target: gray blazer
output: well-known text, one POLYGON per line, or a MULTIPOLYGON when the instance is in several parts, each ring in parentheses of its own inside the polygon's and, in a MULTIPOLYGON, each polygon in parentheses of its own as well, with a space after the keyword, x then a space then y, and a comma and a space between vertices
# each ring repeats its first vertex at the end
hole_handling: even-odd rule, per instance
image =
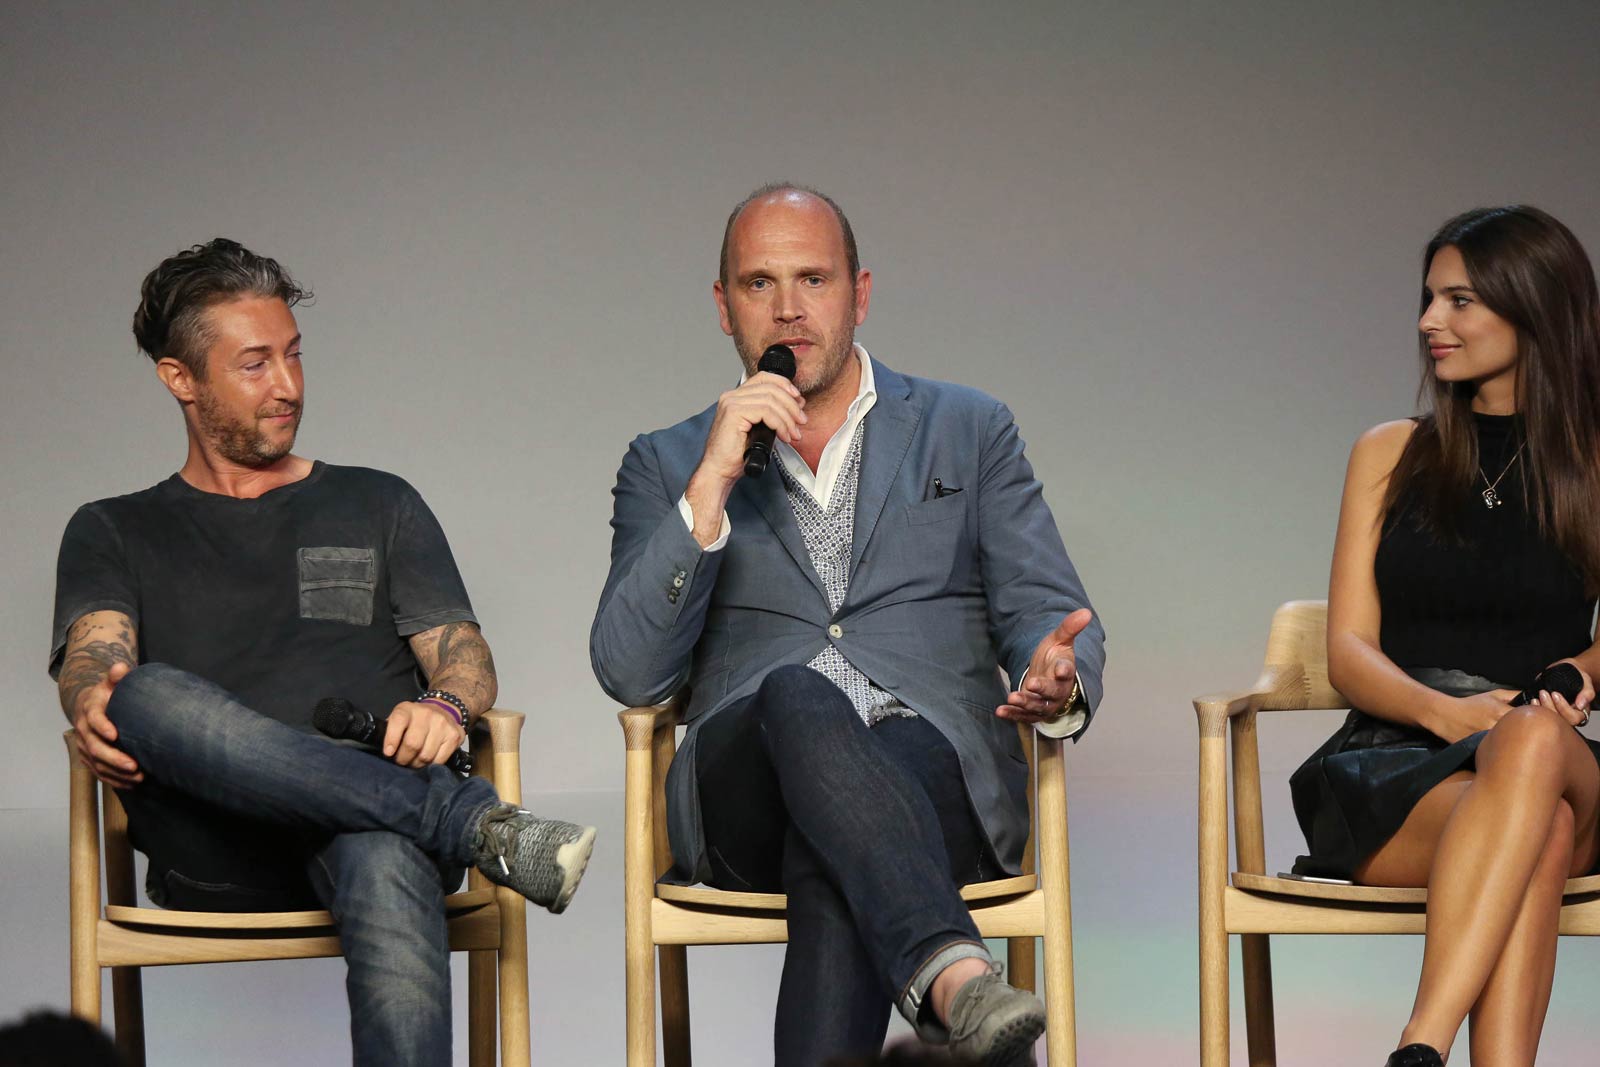
MULTIPOLYGON (((876 403, 866 416, 848 594, 837 615, 831 613, 777 473, 738 481, 726 505, 733 533, 722 551, 704 552, 676 509, 702 453, 715 406, 677 425, 636 438, 623 461, 614 492, 612 560, 591 633, 591 660, 600 684, 611 697, 632 707, 663 702, 688 684, 687 732, 668 779, 668 828, 675 861, 673 880, 702 882, 708 875, 694 766, 698 729, 712 716, 755 690, 768 670, 808 662, 830 641, 867 676, 934 724, 958 751, 969 796, 999 862, 1015 874, 1027 836, 1027 811, 1017 792, 1024 770, 1016 726, 993 713, 1007 691, 997 669, 1019 679, 1039 642, 1069 613, 1089 603, 1029 464, 1009 409, 971 388, 900 375, 875 361, 876 403), (948 493, 934 498, 935 477, 948 493)), ((1098 617, 1076 642, 1078 672, 1091 714, 1103 692, 1104 632, 1098 617)))

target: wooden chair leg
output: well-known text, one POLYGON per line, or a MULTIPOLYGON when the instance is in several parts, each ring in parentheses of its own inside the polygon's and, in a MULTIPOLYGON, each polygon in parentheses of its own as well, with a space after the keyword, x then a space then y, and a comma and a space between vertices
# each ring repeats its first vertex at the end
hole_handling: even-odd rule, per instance
POLYGON ((1227 863, 1228 859, 1226 710, 1196 701, 1199 718, 1200 776, 1198 799, 1198 910, 1201 1067, 1230 1067, 1229 947, 1226 910, 1227 863))
POLYGON ((72 1014, 98 1028, 102 1025, 101 990, 100 968, 96 965, 92 941, 95 935, 93 926, 89 926, 86 932, 80 933, 79 925, 75 922, 71 930, 70 1001, 72 1014), (79 943, 84 941, 90 943, 86 946, 79 943))
POLYGON ((649 929, 638 930, 635 923, 631 922, 626 933, 625 988, 626 1067, 656 1067, 656 966, 655 953, 647 940, 640 945, 641 936, 648 939, 649 929))
POLYGON ((70 768, 69 797, 69 884, 71 1009, 74 1015, 99 1028, 102 1021, 101 978, 97 955, 97 930, 101 907, 101 886, 99 832, 99 808, 95 782, 87 768, 76 759, 73 735, 69 731, 67 738, 70 768))
POLYGON ((115 1023, 115 1043, 123 1059, 125 1067, 146 1067, 144 1036, 141 969, 137 967, 117 967, 111 969, 112 985, 113 1016, 115 1023))
POLYGON ((500 889, 499 895, 502 935, 501 947, 498 956, 498 1002, 502 1067, 531 1067, 531 1025, 529 1004, 526 917, 526 901, 511 889, 500 889))
POLYGON ((1219 913, 1212 922, 1203 917, 1200 935, 1200 1011, 1201 1067, 1228 1067, 1230 1060, 1230 1008, 1228 936, 1221 924, 1222 918, 1219 913))
POLYGON ((1263 934, 1241 936, 1243 980, 1249 1063, 1251 1067, 1276 1067, 1275 1034, 1269 937, 1263 934))
POLYGON ((1075 996, 1071 919, 1070 856, 1067 803, 1060 741, 1039 742, 1039 877, 1046 894, 1044 904, 1044 976, 1047 1022, 1046 1035, 1049 1067, 1076 1067, 1075 996))
POLYGON ((1007 948, 1006 981, 1012 986, 1032 992, 1036 992, 1036 937, 1015 937, 1008 939, 1007 948))
POLYGON ((498 954, 491 950, 475 950, 468 953, 468 1038, 470 1067, 495 1067, 496 1062, 498 954))
POLYGON ((624 898, 625 936, 625 1034, 627 1067, 656 1067, 656 986, 657 952, 653 941, 651 912, 657 869, 655 859, 654 795, 655 773, 653 751, 659 741, 648 725, 642 728, 624 714, 622 720, 628 745, 625 768, 624 898))
POLYGON ((686 947, 681 945, 664 945, 658 947, 659 961, 659 989, 663 1054, 664 1067, 690 1067, 691 1061, 690 1023, 686 958, 686 947))
POLYGON ((1050 1067, 1076 1067, 1075 1006, 1075 991, 1073 971, 1071 925, 1068 901, 1052 894, 1048 904, 1044 953, 1045 998, 1047 1017, 1047 1054, 1050 1067))

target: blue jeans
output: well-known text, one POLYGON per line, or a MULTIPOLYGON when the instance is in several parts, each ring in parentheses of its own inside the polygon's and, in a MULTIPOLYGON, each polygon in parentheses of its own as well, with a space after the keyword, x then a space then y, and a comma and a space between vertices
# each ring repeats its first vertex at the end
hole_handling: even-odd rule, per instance
POLYGON ((224 911, 293 906, 310 896, 334 914, 345 958, 355 1065, 441 1065, 451 1061, 451 1000, 443 898, 469 864, 476 819, 498 800, 484 779, 461 779, 442 767, 408 770, 356 747, 302 732, 254 712, 212 682, 163 664, 147 664, 128 674, 115 688, 107 713, 119 731, 117 746, 139 763, 146 780, 121 793, 135 843, 151 857, 152 889, 158 903, 224 911))
POLYGON ((931 982, 947 965, 967 956, 990 960, 957 887, 999 874, 967 798, 956 751, 935 727, 923 718, 889 718, 868 729, 840 689, 818 672, 800 666, 771 671, 755 694, 719 713, 700 728, 697 773, 707 851, 717 887, 787 893, 789 934, 774 1030, 775 1062, 782 1067, 813 1067, 835 1057, 875 1054, 882 1047, 891 1003, 915 1024, 931 1022, 924 1001, 931 982))

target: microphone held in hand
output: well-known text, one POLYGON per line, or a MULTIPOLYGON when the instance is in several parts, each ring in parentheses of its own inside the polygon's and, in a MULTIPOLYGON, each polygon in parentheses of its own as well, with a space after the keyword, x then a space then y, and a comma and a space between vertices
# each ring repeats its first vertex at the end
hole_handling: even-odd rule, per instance
POLYGON ((1583 678, 1579 670, 1571 664, 1563 662, 1554 665, 1546 669, 1539 674, 1532 686, 1520 693, 1512 702, 1515 707, 1530 704, 1537 700, 1541 690, 1560 694, 1569 704, 1577 698, 1583 687, 1583 678))
MULTIPOLYGON (((775 436, 774 428, 762 423, 751 428, 747 436, 744 471, 747 476, 759 477, 767 467, 771 457, 775 436)), ((774 344, 765 349, 759 361, 757 371, 774 373, 792 381, 796 373, 796 360, 793 350, 786 345, 774 344)))
MULTIPOLYGON (((387 716, 377 716, 357 707, 347 699, 330 697, 318 701, 314 709, 313 724, 320 733, 335 739, 347 739, 376 748, 380 748, 387 729, 387 716)), ((459 750, 452 754, 446 766, 460 774, 470 773, 474 763, 472 754, 466 750, 459 750)))

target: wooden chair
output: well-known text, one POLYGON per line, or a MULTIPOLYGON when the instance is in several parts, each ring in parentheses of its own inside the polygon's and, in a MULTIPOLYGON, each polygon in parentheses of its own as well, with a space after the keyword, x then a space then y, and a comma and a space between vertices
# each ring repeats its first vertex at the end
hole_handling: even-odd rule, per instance
MULTIPOLYGON (((99 1027, 101 1020, 101 968, 111 968, 116 1041, 129 1067, 144 1067, 141 967, 151 966, 339 956, 341 952, 332 916, 326 911, 251 913, 185 912, 137 906, 126 814, 115 792, 107 786, 97 790, 104 807, 105 900, 102 911, 100 864, 100 822, 95 778, 76 756, 76 734, 66 732, 70 764, 70 857, 71 1001, 73 1014, 99 1027)), ((446 897, 451 949, 469 951, 469 1047, 472 1067, 491 1067, 495 1062, 495 1027, 498 1001, 500 1061, 505 1067, 528 1067, 530 1051, 524 897, 471 871, 468 891, 446 897)), ((497 709, 483 715, 469 736, 478 774, 493 782, 502 801, 520 803, 519 739, 524 715, 497 709)))
MULTIPOLYGON (((1326 601, 1286 602, 1273 615, 1264 669, 1252 689, 1194 699, 1199 722, 1199 900, 1201 1067, 1226 1067, 1230 1060, 1228 935, 1240 934, 1249 1062, 1252 1067, 1273 1067, 1276 1062, 1269 934, 1423 934, 1427 889, 1401 889, 1317 883, 1268 876, 1266 870, 1256 716, 1263 712, 1349 708, 1349 702, 1330 685, 1327 672, 1326 601), (1228 759, 1224 732, 1231 736, 1233 815, 1237 870, 1228 871, 1228 759)), ((1600 935, 1600 875, 1569 880, 1559 925, 1562 934, 1600 935)))
MULTIPOLYGON (((682 698, 666 706, 627 709, 619 713, 626 744, 625 816, 626 1034, 628 1067, 654 1067, 656 1060, 656 977, 659 958, 664 1059, 667 1067, 687 1067, 691 1062, 686 957, 687 945, 786 943, 785 896, 656 884, 671 863, 666 830, 664 785, 682 718, 682 698)), ((1071 938, 1068 834, 1062 741, 1037 735, 1037 767, 1033 729, 1019 728, 1029 766, 1030 830, 1022 875, 969 885, 961 890, 982 936, 1009 939, 1007 977, 1016 987, 1035 989, 1035 937, 1044 937, 1048 1056, 1051 1067, 1075 1067, 1075 1028, 1071 938)))

